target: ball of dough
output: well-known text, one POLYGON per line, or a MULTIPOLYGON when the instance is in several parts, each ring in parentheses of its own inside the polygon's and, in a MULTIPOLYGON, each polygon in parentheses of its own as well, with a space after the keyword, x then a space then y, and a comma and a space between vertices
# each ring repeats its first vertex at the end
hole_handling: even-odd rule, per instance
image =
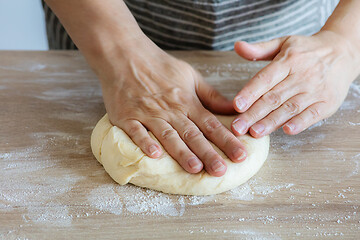
MULTIPOLYGON (((253 138, 249 135, 245 135, 237 138, 245 145, 248 155, 246 160, 240 163, 233 163, 224 153, 211 143, 214 148, 223 158, 228 166, 225 174, 221 177, 215 177, 211 176, 204 170, 196 174, 191 174, 187 172, 163 149, 163 153, 161 157, 153 159, 144 154, 140 148, 134 144, 134 143, 124 131, 111 124, 106 114, 97 124, 92 133, 91 140, 91 145, 93 153, 96 158, 103 166, 109 175, 117 182, 122 185, 129 183, 139 186, 173 194, 196 195, 208 195, 220 193, 234 188, 244 183, 254 175, 256 174, 266 160, 269 149, 269 136, 258 139, 253 138)), ((228 128, 229 128, 234 116, 217 116, 220 121, 228 128)), ((152 133, 148 133, 158 142, 152 133)))

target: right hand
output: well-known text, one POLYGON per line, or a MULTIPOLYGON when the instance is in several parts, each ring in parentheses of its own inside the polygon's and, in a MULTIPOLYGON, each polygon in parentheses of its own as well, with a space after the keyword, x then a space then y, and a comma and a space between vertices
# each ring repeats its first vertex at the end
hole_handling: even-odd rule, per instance
POLYGON ((223 176, 226 171, 226 163, 218 153, 213 149, 208 140, 212 142, 217 146, 234 162, 242 162, 246 157, 246 151, 238 139, 226 128, 216 118, 209 110, 222 114, 235 113, 231 102, 222 96, 202 79, 201 75, 188 64, 167 54, 147 39, 139 44, 135 44, 133 48, 129 48, 118 53, 110 53, 109 61, 95 61, 92 65, 101 82, 105 106, 111 123, 124 130, 129 136, 149 157, 156 158, 162 155, 161 149, 157 142, 151 138, 147 131, 151 131, 170 155, 189 173, 198 173, 204 168, 212 176, 223 176))

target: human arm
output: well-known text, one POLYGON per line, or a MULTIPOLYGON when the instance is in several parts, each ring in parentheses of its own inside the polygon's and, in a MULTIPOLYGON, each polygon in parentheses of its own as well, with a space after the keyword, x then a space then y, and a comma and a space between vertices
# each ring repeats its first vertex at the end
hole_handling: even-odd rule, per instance
POLYGON ((46 0, 47 3, 57 15, 79 49, 83 54, 101 82, 105 106, 112 124, 122 128, 139 147, 150 157, 160 157, 162 148, 148 135, 147 130, 151 131, 173 158, 177 160, 184 169, 192 173, 198 172, 204 167, 211 175, 220 176, 226 172, 226 166, 224 161, 211 146, 207 139, 211 140, 216 145, 233 161, 240 162, 246 157, 246 153, 242 145, 231 132, 222 125, 209 110, 225 114, 234 112, 232 102, 227 100, 213 89, 210 85, 206 84, 199 73, 194 70, 190 65, 173 57, 160 49, 142 32, 123 1, 115 0, 104 1, 96 0, 79 0, 75 1, 67 0, 46 0))
POLYGON ((269 134, 282 126, 286 134, 297 134, 319 121, 330 116, 339 108, 346 96, 350 85, 360 72, 360 17, 358 13, 360 9, 360 1, 354 0, 341 0, 337 7, 324 26, 319 32, 310 37, 302 36, 289 36, 262 43, 250 44, 243 42, 235 42, 235 51, 241 56, 249 60, 271 60, 269 64, 255 75, 234 98, 234 108, 241 114, 233 121, 232 128, 235 134, 241 135, 248 131, 255 137, 259 137, 269 134))

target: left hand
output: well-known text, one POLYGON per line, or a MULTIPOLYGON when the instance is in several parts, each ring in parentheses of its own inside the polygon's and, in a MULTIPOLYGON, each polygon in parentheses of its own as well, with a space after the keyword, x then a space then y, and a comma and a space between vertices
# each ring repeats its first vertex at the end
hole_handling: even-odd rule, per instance
POLYGON ((245 42, 235 42, 235 51, 241 56, 249 60, 273 60, 259 72, 244 86, 234 99, 234 108, 241 114, 233 121, 232 129, 236 135, 242 135, 249 131, 253 137, 261 137, 270 133, 283 126, 285 134, 297 134, 319 121, 332 115, 340 106, 346 97, 350 84, 360 72, 360 55, 346 39, 331 31, 322 31, 312 36, 295 36, 285 37, 258 44, 249 44, 245 42))

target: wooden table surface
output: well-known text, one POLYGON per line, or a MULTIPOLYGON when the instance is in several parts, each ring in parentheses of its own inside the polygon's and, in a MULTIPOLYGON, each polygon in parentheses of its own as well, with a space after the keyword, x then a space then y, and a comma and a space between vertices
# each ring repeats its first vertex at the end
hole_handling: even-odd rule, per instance
MULTIPOLYGON (((0 52, 0 233, 0 239, 72 239, 76 238, 101 239, 168 239, 172 238, 187 239, 289 239, 296 237, 306 239, 356 238, 360 233, 360 173, 360 80, 354 82, 347 98, 338 112, 330 118, 317 124, 310 129, 296 136, 287 136, 281 130, 272 134, 270 154, 263 168, 248 182, 234 190, 214 196, 198 197, 170 195, 143 189, 130 185, 120 186, 113 182, 93 156, 90 147, 90 134, 95 124, 105 112, 97 79, 78 52, 0 52)), ((189 62, 202 73, 206 80, 228 97, 232 97, 251 76, 266 63, 245 62, 231 52, 177 52, 173 54, 189 62)))

